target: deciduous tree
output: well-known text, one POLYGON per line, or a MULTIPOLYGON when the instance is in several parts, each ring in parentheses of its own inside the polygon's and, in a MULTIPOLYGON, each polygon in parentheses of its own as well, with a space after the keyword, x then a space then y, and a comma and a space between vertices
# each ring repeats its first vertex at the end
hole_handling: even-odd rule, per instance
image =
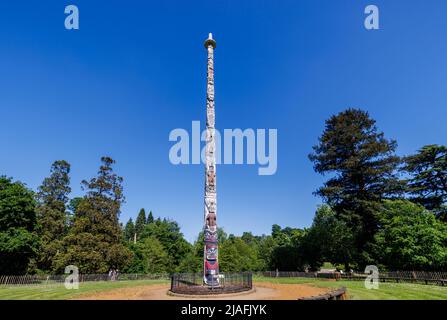
POLYGON ((433 213, 421 206, 405 200, 385 201, 379 215, 380 227, 379 231, 375 237, 376 241, 375 248, 377 263, 383 265, 392 270, 444 270, 447 266, 447 227, 444 222, 437 221, 433 213))
POLYGON ((36 203, 34 198, 34 194, 20 182, 13 182, 12 179, 1 176, 0 179, 0 274, 23 274, 27 272, 30 262, 36 255, 38 249, 39 241, 36 231, 37 220, 35 210, 36 203))

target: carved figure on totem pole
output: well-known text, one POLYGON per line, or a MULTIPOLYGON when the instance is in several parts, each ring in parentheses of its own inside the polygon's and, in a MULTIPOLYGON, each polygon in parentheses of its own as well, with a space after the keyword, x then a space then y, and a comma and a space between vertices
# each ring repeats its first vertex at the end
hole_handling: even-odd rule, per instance
POLYGON ((216 180, 216 165, 214 124, 215 126, 214 75, 214 51, 216 44, 210 32, 208 40, 204 44, 208 54, 207 65, 207 88, 206 111, 206 126, 205 169, 205 188, 204 213, 204 283, 209 286, 219 286, 219 273, 218 250, 217 221, 217 203, 216 180))

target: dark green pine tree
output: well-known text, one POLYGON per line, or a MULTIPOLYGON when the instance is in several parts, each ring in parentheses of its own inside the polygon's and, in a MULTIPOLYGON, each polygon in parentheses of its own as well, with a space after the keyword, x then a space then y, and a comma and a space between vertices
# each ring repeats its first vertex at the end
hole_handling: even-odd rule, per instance
POLYGON ((446 205, 447 199, 447 147, 438 145, 427 145, 422 148, 414 155, 409 156, 405 158, 405 162, 403 170, 410 174, 407 191, 412 195, 412 201, 416 202, 422 205, 427 209, 432 210, 440 220, 447 221, 447 209, 446 205))
POLYGON ((377 215, 378 206, 382 199, 394 196, 403 190, 402 183, 397 179, 395 171, 401 160, 394 154, 397 144, 394 140, 387 140, 382 132, 378 132, 374 120, 370 118, 367 112, 356 109, 349 109, 331 117, 326 123, 325 129, 319 140, 319 144, 313 147, 314 153, 309 155, 310 160, 313 161, 315 171, 323 175, 327 174, 332 175, 316 193, 324 199, 335 211, 338 217, 342 219, 351 228, 355 238, 355 245, 358 250, 356 260, 360 267, 370 262, 370 246, 377 231, 378 223, 377 215))
POLYGON ((69 229, 73 224, 75 215, 76 215, 77 209, 82 201, 83 201, 83 197, 75 197, 71 199, 67 205, 68 212, 67 223, 69 229))
POLYGON ((147 224, 149 224, 154 223, 154 219, 152 211, 150 211, 147 219, 147 224))
POLYGON ((37 217, 40 228, 39 233, 42 245, 37 263, 39 269, 47 271, 51 271, 54 258, 62 251, 62 241, 67 229, 67 219, 68 215, 66 210, 66 206, 69 199, 68 196, 71 191, 69 174, 70 170, 70 164, 64 160, 56 161, 52 164, 49 177, 45 178, 42 184, 38 189, 37 198, 39 204, 37 208, 37 217))
POLYGON ((101 165, 97 176, 87 181, 82 181, 83 188, 88 192, 76 209, 73 225, 64 240, 65 253, 57 260, 57 271, 63 271, 66 265, 76 265, 81 273, 105 273, 112 269, 121 269, 129 263, 132 255, 122 242, 123 236, 119 220, 120 209, 124 199, 122 183, 123 179, 114 172, 112 167, 115 161, 108 157, 101 157, 101 165))
POLYGON ((11 178, 0 176, 0 274, 5 275, 10 275, 23 274, 27 272, 31 262, 34 258, 38 250, 39 239, 36 233, 36 225, 37 227, 35 208, 36 203, 34 197, 33 192, 26 188, 25 185, 19 182, 13 182, 11 178))
POLYGON ((135 226, 131 217, 126 224, 124 230, 124 236, 125 240, 130 242, 134 241, 135 230, 135 226))
POLYGON ((146 216, 145 209, 143 208, 140 210, 135 223, 135 231, 137 239, 138 240, 142 239, 141 238, 141 236, 146 225, 146 216))
POLYGON ((72 215, 75 215, 78 207, 79 207, 79 205, 83 199, 82 197, 74 197, 74 198, 70 200, 67 207, 71 212, 72 215))

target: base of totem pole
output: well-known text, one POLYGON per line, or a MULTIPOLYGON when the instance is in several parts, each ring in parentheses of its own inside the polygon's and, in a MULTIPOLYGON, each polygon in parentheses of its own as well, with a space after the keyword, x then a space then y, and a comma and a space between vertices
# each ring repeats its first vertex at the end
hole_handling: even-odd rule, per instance
POLYGON ((170 292, 175 294, 190 295, 213 295, 237 293, 252 290, 252 274, 248 272, 244 272, 242 273, 221 273, 219 279, 219 284, 216 286, 210 286, 203 283, 203 275, 199 274, 187 273, 175 274, 171 276, 171 287, 170 292))

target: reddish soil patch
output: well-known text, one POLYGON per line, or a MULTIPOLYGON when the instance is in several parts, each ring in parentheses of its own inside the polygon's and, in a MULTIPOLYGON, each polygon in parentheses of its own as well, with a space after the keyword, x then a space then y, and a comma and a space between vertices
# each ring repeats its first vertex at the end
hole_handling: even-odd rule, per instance
POLYGON ((83 295, 77 298, 84 300, 158 300, 209 299, 224 300, 228 299, 237 300, 296 300, 299 298, 324 294, 331 290, 327 288, 318 288, 303 284, 276 284, 264 282, 254 284, 255 290, 250 292, 222 295, 209 297, 200 296, 188 297, 168 295, 169 285, 163 284, 140 286, 135 287, 114 289, 106 291, 83 295))

